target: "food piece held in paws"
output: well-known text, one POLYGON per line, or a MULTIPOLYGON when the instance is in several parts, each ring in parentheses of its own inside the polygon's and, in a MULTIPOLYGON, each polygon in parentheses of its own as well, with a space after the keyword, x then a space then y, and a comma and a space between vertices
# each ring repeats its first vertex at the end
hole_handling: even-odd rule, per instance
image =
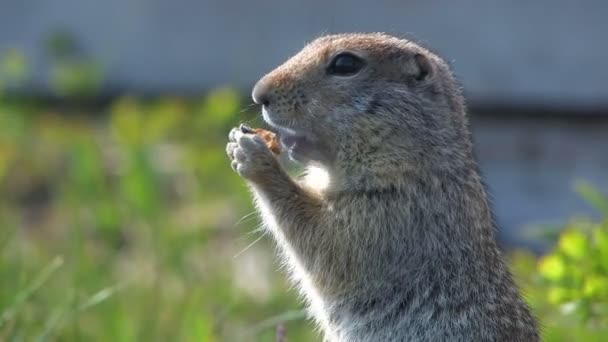
POLYGON ((259 128, 255 128, 257 129, 254 129, 255 133, 263 139, 268 147, 273 153, 278 155, 281 151, 280 150, 278 139, 276 134, 270 131, 259 128))
POLYGON ((252 128, 242 123, 239 128, 240 128, 241 132, 248 134, 255 134, 261 137, 265 142, 268 148, 275 154, 280 154, 280 149, 278 140, 276 134, 270 131, 259 128, 252 128))

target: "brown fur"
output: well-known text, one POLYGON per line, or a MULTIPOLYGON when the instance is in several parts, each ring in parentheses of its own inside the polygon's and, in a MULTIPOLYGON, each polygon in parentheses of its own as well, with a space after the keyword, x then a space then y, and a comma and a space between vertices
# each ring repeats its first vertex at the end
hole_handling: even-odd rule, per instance
POLYGON ((486 194, 474 161, 463 97, 447 65, 441 58, 412 42, 382 34, 346 34, 321 37, 308 45, 299 53, 260 80, 254 90, 254 99, 264 99, 264 118, 284 136, 289 132, 304 138, 288 152, 293 158, 325 172, 328 180, 321 188, 310 178, 303 181, 292 180, 259 137, 233 130, 227 148, 233 167, 251 186, 264 221, 275 237, 295 280, 310 304, 312 314, 330 341, 538 341, 538 335, 535 320, 520 296, 495 241, 494 226, 486 194), (345 51, 359 55, 367 63, 355 76, 343 77, 326 74, 327 65, 336 54, 345 51))

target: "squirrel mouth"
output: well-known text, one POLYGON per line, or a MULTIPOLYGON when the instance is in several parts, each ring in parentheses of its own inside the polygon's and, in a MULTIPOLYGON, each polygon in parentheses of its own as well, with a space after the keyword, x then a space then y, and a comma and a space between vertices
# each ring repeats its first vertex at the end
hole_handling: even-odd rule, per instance
POLYGON ((288 152, 290 159, 298 161, 303 161, 307 159, 305 156, 309 155, 314 151, 315 147, 314 139, 311 139, 311 137, 297 128, 293 128, 274 118, 271 118, 272 113, 265 108, 263 108, 262 112, 264 120, 269 124, 277 135, 282 150, 288 152))
POLYGON ((296 132, 290 129, 281 128, 277 128, 277 133, 282 150, 286 151, 291 159, 297 161, 305 161, 307 156, 315 149, 315 145, 313 141, 307 136, 298 132, 296 132))
POLYGON ((302 145, 307 143, 307 139, 305 136, 288 133, 283 131, 283 132, 279 131, 278 136, 279 134, 279 140, 283 148, 289 150, 293 150, 297 148, 302 145))

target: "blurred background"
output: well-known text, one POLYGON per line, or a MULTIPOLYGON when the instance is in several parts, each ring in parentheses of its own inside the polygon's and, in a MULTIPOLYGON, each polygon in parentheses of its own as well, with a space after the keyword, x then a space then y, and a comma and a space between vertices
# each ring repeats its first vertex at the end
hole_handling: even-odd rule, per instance
POLYGON ((233 173, 224 152, 228 130, 242 122, 263 126, 259 113, 248 94, 255 81, 321 34, 358 31, 381 31, 417 40, 448 59, 467 96, 478 161, 493 199, 499 238, 531 306, 542 321, 546 341, 601 341, 608 332, 608 86, 607 1, 506 1, 321 1, 105 0, 0 0, 0 341, 60 340, 165 341, 274 341, 276 327, 286 330, 287 341, 320 341, 320 337, 306 318, 301 304, 275 260, 272 240, 261 231, 243 180, 233 173))

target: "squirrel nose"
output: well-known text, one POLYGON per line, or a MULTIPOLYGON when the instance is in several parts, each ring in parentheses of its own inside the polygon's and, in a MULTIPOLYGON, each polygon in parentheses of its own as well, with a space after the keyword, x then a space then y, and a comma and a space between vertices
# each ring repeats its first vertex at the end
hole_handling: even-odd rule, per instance
POLYGON ((267 81, 266 83, 264 79, 260 79, 255 85, 252 92, 252 98, 255 103, 267 106, 270 104, 270 88, 267 81))

